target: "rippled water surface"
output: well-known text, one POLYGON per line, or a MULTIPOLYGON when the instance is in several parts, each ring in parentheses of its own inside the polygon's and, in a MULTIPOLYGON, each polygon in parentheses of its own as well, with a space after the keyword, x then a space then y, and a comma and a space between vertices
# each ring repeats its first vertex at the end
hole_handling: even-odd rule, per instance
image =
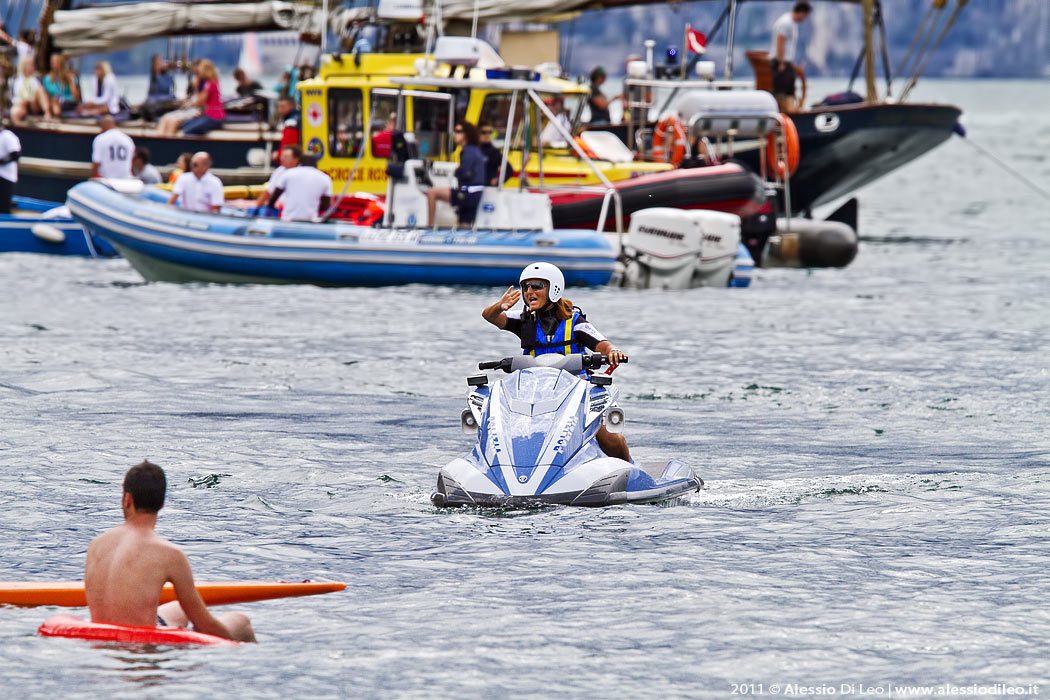
MULTIPOLYGON (((498 291, 443 288, 338 289, 145 284, 125 262, 0 255, 0 515, 2 580, 79 579, 89 539, 120 521, 120 480, 127 467, 147 456, 167 468, 170 488, 158 530, 188 551, 199 580, 344 580, 345 593, 247 605, 261 643, 234 649, 123 648, 36 637, 35 629, 54 609, 0 608, 2 696, 143 698, 338 697, 730 697, 735 684, 751 684, 745 695, 826 684, 842 696, 842 684, 1039 684, 1049 694, 1050 460, 1050 238, 1046 204, 956 138, 921 160, 861 192, 862 253, 843 271, 760 270, 751 289, 676 292, 572 291, 572 299, 633 358, 617 375, 635 456, 645 459, 679 456, 696 466, 707 487, 680 506, 493 512, 436 510, 428 501, 439 467, 471 446, 457 426, 468 374, 477 361, 513 353, 514 339, 485 325, 478 312, 498 291)), ((930 83, 924 96, 963 105, 970 136, 1050 190, 1050 90, 1045 83, 930 83)))

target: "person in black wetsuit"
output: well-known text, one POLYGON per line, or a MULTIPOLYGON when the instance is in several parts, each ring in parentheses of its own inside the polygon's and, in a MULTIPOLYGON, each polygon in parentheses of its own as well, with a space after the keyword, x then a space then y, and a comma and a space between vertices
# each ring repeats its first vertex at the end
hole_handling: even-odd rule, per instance
MULTIPOLYGON (((563 273, 555 265, 545 262, 529 264, 521 273, 520 288, 510 287, 499 300, 483 310, 482 314, 486 321, 519 337, 524 354, 536 355, 549 354, 582 354, 585 349, 597 352, 608 358, 610 365, 615 367, 627 356, 602 335, 588 320, 584 312, 562 296, 565 286, 563 273), (518 311, 511 310, 520 299, 524 299, 525 308, 518 311)), ((596 436, 599 448, 608 456, 630 461, 628 444, 622 434, 612 434, 602 424, 596 436)))
POLYGON ((454 190, 444 187, 431 187, 427 192, 429 225, 434 226, 436 204, 438 200, 449 202, 455 207, 461 224, 473 224, 482 192, 486 184, 486 160, 479 147, 479 136, 477 128, 471 123, 464 120, 456 121, 454 129, 454 143, 460 147, 459 166, 454 173, 459 186, 454 190))

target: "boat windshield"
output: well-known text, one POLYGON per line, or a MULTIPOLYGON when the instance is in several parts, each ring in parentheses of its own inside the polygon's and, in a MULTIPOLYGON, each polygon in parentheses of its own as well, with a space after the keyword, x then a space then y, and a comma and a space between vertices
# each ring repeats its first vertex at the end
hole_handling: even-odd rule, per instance
MULTIPOLYGON (((491 123, 494 127, 493 144, 498 148, 503 148, 511 105, 512 93, 492 93, 484 97, 480 118, 491 123)), ((511 148, 522 149, 522 134, 521 125, 524 118, 524 107, 527 101, 519 94, 511 130, 512 135, 511 148)), ((572 122, 579 111, 580 99, 579 95, 569 94, 561 97, 562 106, 558 108, 563 111, 571 133, 572 122)), ((540 118, 540 132, 546 129, 548 120, 530 105, 533 120, 540 118)))

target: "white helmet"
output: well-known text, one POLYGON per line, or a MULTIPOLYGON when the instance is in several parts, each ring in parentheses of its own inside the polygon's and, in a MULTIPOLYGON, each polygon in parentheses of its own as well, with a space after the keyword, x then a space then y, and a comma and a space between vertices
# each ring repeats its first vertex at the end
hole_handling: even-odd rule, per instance
POLYGON ((526 266, 519 277, 519 284, 529 279, 539 279, 548 282, 548 300, 556 304, 562 297, 564 286, 564 275, 558 267, 548 262, 537 262, 526 266))

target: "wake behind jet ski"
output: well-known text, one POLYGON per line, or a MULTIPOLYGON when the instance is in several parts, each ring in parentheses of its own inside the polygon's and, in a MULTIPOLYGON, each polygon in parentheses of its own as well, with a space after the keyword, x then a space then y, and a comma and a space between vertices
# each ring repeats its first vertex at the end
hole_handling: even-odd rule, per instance
POLYGON ((479 369, 501 369, 511 375, 489 386, 486 374, 467 378, 472 388, 460 421, 465 432, 477 434, 477 444, 467 456, 453 460, 439 472, 436 491, 430 497, 436 506, 474 506, 525 507, 547 504, 602 506, 629 503, 656 503, 672 500, 698 490, 704 483, 683 461, 673 459, 661 465, 640 465, 604 454, 595 438, 602 425, 617 436, 623 431, 625 414, 615 403, 616 393, 609 375, 587 375, 609 361, 598 354, 524 355, 479 364, 479 369))

